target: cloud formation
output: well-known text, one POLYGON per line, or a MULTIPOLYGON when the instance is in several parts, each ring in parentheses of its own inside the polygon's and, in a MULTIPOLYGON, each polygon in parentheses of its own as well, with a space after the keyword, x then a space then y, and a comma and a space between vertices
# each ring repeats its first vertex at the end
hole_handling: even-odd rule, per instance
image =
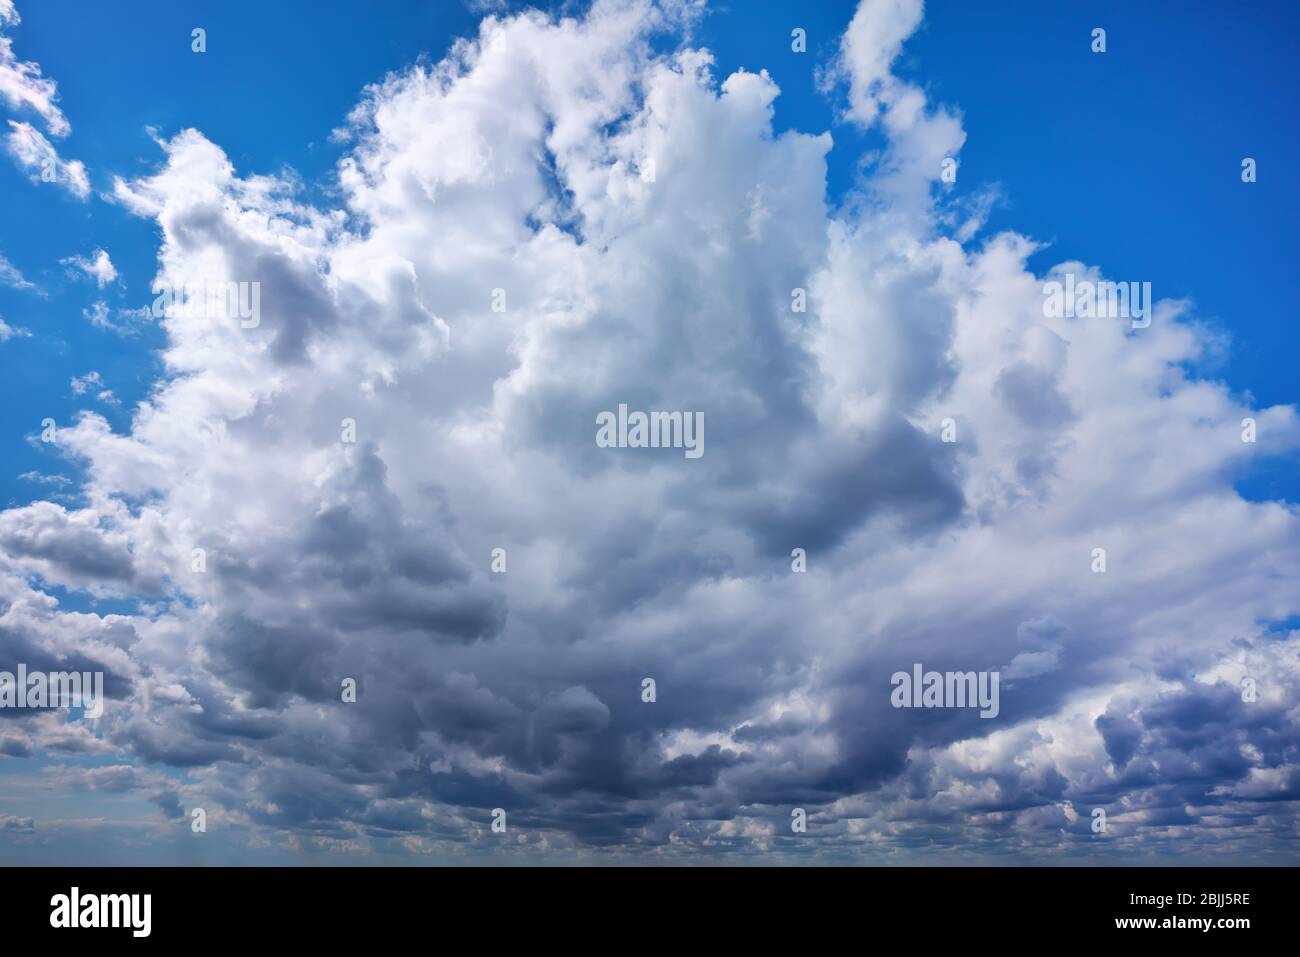
POLYGON ((90 182, 83 163, 79 160, 65 161, 51 142, 29 123, 12 120, 7 121, 10 129, 5 139, 6 149, 19 167, 25 170, 33 183, 54 182, 65 188, 79 199, 87 199, 90 193, 90 182))
POLYGON ((61 264, 71 267, 94 281, 98 287, 102 288, 116 281, 118 277, 117 271, 108 253, 102 249, 96 249, 90 257, 77 255, 60 260, 61 264))
POLYGON ((0 253, 0 285, 18 289, 34 289, 35 285, 26 279, 18 268, 13 265, 4 255, 0 253))
MULTIPOLYGON (((261 322, 248 328, 232 310, 167 309, 165 374, 122 433, 92 410, 56 433, 57 449, 86 473, 82 508, 39 502, 0 513, 0 651, 6 661, 89 662, 109 673, 106 713, 94 726, 45 714, 0 721, 8 754, 111 754, 115 767, 57 766, 54 783, 138 796, 159 806, 155 835, 186 833, 185 811, 205 807, 210 831, 251 849, 510 857, 819 855, 832 859, 1071 859, 1100 854, 1257 858, 1294 833, 1300 669, 1293 632, 1269 626, 1300 611, 1300 516, 1286 503, 1244 501, 1232 484, 1258 457, 1295 450, 1300 433, 1294 408, 1264 408, 1186 369, 1211 344, 1184 303, 1161 302, 1145 330, 1117 320, 1047 317, 1031 239, 1007 232, 973 245, 954 235, 939 170, 965 139, 959 116, 890 72, 901 45, 920 23, 920 3, 863 0, 837 64, 853 123, 878 127, 887 145, 861 189, 838 209, 825 202, 830 133, 774 132, 775 81, 764 71, 715 77, 709 53, 689 46, 690 5, 605 0, 583 17, 490 16, 442 61, 394 74, 368 88, 346 123, 336 208, 307 204, 289 178, 240 174, 220 146, 191 128, 164 140, 156 172, 115 181, 114 197, 162 231, 156 286, 178 289, 260 283, 261 322), (889 675, 916 662, 941 670, 1000 670, 1000 716, 891 708, 889 675), (702 411, 709 434, 706 454, 596 447, 596 414, 619 406, 702 411), (48 592, 59 587, 137 602, 127 615, 67 611, 48 592), (1106 808, 1112 828, 1105 850, 1090 831, 1092 807, 1106 808), (492 808, 508 811, 508 840, 488 830, 492 808), (808 834, 790 833, 793 807, 808 809, 808 834), (1241 441, 1244 418, 1256 421, 1258 442, 1241 441)), ((14 848, 61 824, 40 819, 0 831, 14 848)))
MULTIPOLYGON (((50 136, 60 140, 71 133, 71 126, 57 102, 59 98, 56 81, 45 76, 38 63, 18 60, 14 52, 12 39, 0 32, 0 100, 20 115, 34 113, 44 125, 50 136)), ((10 130, 5 141, 6 149, 17 164, 27 170, 33 182, 56 182, 83 201, 89 196, 90 188, 84 164, 77 160, 65 161, 51 141, 26 120, 8 119, 10 130)), ((0 0, 0 30, 20 25, 21 19, 12 0, 0 0)))
MULTIPOLYGON (((17 60, 12 50, 12 42, 8 37, 0 36, 0 96, 12 110, 32 110, 39 115, 54 136, 62 137, 70 132, 71 126, 56 103, 58 96, 56 83, 43 75, 38 64, 17 60)), ((19 21, 11 3, 7 14, 0 9, 0 26, 16 25, 19 21)))

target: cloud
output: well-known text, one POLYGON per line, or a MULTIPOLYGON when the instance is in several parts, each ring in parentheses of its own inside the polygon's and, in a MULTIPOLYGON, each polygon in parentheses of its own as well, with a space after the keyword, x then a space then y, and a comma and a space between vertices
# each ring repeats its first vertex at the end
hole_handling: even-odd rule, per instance
MULTIPOLYGON (((10 37, 0 34, 0 101, 19 113, 36 113, 51 136, 59 140, 71 134, 71 126, 58 104, 57 82, 43 74, 38 63, 17 60, 10 37)), ((48 138, 27 121, 9 119, 10 132, 6 138, 6 148, 19 167, 26 170, 32 182, 56 182, 83 201, 89 196, 90 187, 84 164, 78 160, 64 161, 48 138)), ((12 0, 0 0, 0 29, 19 25, 21 20, 12 0)))
POLYGON ((920 25, 923 13, 923 0, 864 0, 858 7, 842 40, 840 67, 849 80, 849 117, 859 124, 870 126, 877 120, 883 104, 896 101, 901 84, 890 70, 905 41, 920 25))
POLYGON ((16 328, 9 325, 0 317, 0 344, 10 339, 30 336, 30 332, 22 328, 16 328))
MULTIPOLYGON (((58 94, 56 81, 42 75, 41 67, 36 63, 17 60, 12 47, 12 40, 0 34, 0 97, 12 110, 31 110, 40 116, 52 136, 63 138, 71 131, 70 125, 57 104, 58 94)), ((11 2, 5 10, 0 8, 0 27, 20 23, 11 2)))
POLYGON ((19 167, 27 171, 32 182, 56 182, 80 199, 85 200, 90 195, 90 183, 83 163, 75 160, 65 162, 48 139, 28 123, 8 120, 11 131, 6 138, 6 148, 19 167))
POLYGON ((126 586, 155 594, 162 590, 161 577, 155 572, 143 571, 144 563, 133 553, 129 536, 122 530, 109 527, 122 516, 120 510, 102 513, 96 509, 83 509, 71 512, 50 502, 36 502, 31 505, 0 512, 0 544, 10 559, 31 564, 41 576, 53 582, 83 588, 126 586))
POLYGON ((94 327, 128 337, 137 335, 146 324, 152 321, 152 314, 148 307, 141 307, 133 309, 112 309, 103 300, 97 300, 82 310, 82 315, 94 327))
POLYGON ((60 260, 61 264, 77 269, 90 278, 101 288, 117 280, 118 273, 106 251, 102 249, 96 249, 91 257, 73 256, 60 260))
POLYGON ((25 279, 21 273, 7 258, 0 254, 0 284, 19 289, 36 289, 35 285, 25 279))
POLYGON ((83 310, 83 316, 89 320, 95 327, 107 329, 111 328, 107 304, 102 301, 96 301, 92 306, 83 310))
MULTIPOLYGON (((40 71, 40 65, 33 62, 18 60, 13 51, 13 40, 0 33, 0 100, 18 113, 36 113, 52 138, 61 139, 73 131, 59 104, 59 85, 40 71)), ((32 182, 56 182, 81 200, 90 196, 90 179, 86 175, 86 165, 77 160, 62 160, 54 145, 35 127, 25 120, 9 120, 10 131, 4 145, 20 168, 26 169, 32 182)), ((3 0, 0 10, 0 30, 22 22, 12 0, 3 0)))
MULTIPOLYGON (((1262 456, 1295 453, 1300 425, 1291 406, 1264 407, 1187 371, 1208 342, 1185 304, 1160 303, 1151 326, 1047 316, 1031 239, 1009 232, 966 242, 944 232, 958 208, 930 186, 965 136, 960 119, 890 72, 921 6, 867 1, 850 26, 844 65, 853 121, 879 123, 884 146, 863 187, 838 209, 825 203, 829 133, 772 130, 778 84, 764 71, 717 77, 708 53, 651 41, 686 31, 677 10, 639 2, 597 3, 585 17, 490 17, 440 63, 418 65, 369 87, 349 119, 335 205, 308 203, 291 178, 241 174, 218 144, 190 128, 162 140, 158 169, 114 184, 115 198, 161 230, 156 288, 260 288, 260 322, 246 326, 229 297, 164 312, 164 372, 122 433, 90 411, 59 431, 53 448, 84 473, 84 508, 41 502, 0 513, 0 631, 19 654, 95 656, 117 677, 117 691, 95 732, 56 739, 67 750, 99 745, 120 765, 156 764, 246 843, 364 853, 486 855, 490 810, 509 810, 512 860, 602 853, 667 859, 780 854, 880 860, 1092 857, 1088 808, 1108 807, 1121 857, 1176 847, 1183 859, 1276 857, 1278 823, 1294 782, 1298 656, 1262 625, 1297 613, 1300 517, 1285 503, 1243 501, 1232 484, 1262 456), (1006 679, 997 720, 962 711, 891 708, 889 675, 917 663, 941 671, 1001 669, 1006 679), (707 454, 689 461, 676 450, 596 447, 596 414, 618 407, 703 412, 707 454), (137 614, 101 615, 65 611, 31 580, 148 602, 137 614), (1253 704, 1233 698, 1247 674, 1267 690, 1253 704), (793 806, 809 810, 809 835, 789 833, 793 806), (1259 442, 1240 441, 1244 416, 1257 419, 1259 442), (1107 573, 1091 570, 1096 547, 1108 550, 1107 573), (791 571, 793 549, 807 551, 807 572, 791 571)), ((92 786, 138 790, 168 819, 180 798, 149 770, 104 772, 92 786)), ((18 719, 15 749, 54 740, 54 725, 18 719)))
POLYGON ((70 484, 72 480, 60 474, 48 475, 35 470, 20 474, 18 477, 23 480, 43 484, 48 484, 61 486, 70 484))
POLYGON ((83 376, 74 377, 70 383, 73 394, 79 396, 84 394, 94 387, 98 387, 103 385, 99 372, 92 371, 83 376))
POLYGON ((119 404, 112 391, 104 388, 104 383, 99 373, 94 370, 82 376, 73 377, 70 382, 70 387, 74 395, 79 397, 89 393, 94 393, 97 400, 114 405, 119 404))

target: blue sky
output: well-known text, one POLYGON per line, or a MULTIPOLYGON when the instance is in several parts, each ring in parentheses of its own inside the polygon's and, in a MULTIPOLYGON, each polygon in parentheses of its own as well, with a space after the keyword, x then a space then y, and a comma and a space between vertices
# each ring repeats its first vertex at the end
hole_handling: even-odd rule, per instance
MULTIPOLYGON (((1208 822, 1251 802, 1239 840, 1192 842, 1203 860, 1286 851, 1284 818, 1300 793, 1296 727, 1263 728, 1228 692, 1243 669, 1273 667, 1269 708, 1296 703, 1296 350, 1288 313, 1300 188, 1286 165, 1300 150, 1294 116, 1300 12, 1286 4, 1149 3, 929 2, 877 75, 841 41, 853 21, 876 43, 917 1, 708 3, 683 19, 629 2, 644 24, 626 32, 574 4, 581 42, 513 19, 525 6, 391 0, 357 14, 355 3, 28 0, 4 35, 56 85, 72 133, 52 138, 62 159, 84 162, 93 192, 83 200, 0 154, 0 254, 25 281, 0 284, 0 410, 0 569, 61 609, 41 625, 0 624, 14 648, 66 657, 73 633, 132 690, 108 725, 70 743, 45 726, 25 732, 0 765, 0 816, 20 821, 14 853, 78 858, 76 819, 103 816, 140 825, 120 853, 137 856, 185 806, 220 807, 218 835, 201 850, 163 839, 167 860, 289 860, 321 850, 457 856, 457 827, 503 801, 566 861, 597 847, 753 851, 758 831, 802 801, 840 828, 820 851, 843 860, 865 819, 904 856, 929 843, 1003 861, 1088 857, 1075 812, 1090 801, 1117 808, 1130 861, 1172 854, 1184 805, 1208 822), (163 238, 195 269, 199 247, 224 250, 231 262, 279 262, 250 220, 300 224, 346 209, 346 226, 304 228, 285 263, 272 313, 330 301, 327 318, 310 313, 301 354, 217 352, 200 328, 124 317, 150 303, 163 238), (974 667, 973 636, 1012 680, 996 752, 1021 755, 982 781, 974 752, 994 739, 977 720, 864 731, 886 721, 853 692, 922 650, 974 667), (714 455, 703 478, 609 468, 567 444, 600 405, 643 395, 705 404, 714 455), (1127 353, 1096 332, 1032 326, 1034 277, 1074 260, 1188 306, 1127 353), (518 240, 513 202, 545 221, 533 174, 463 172, 459 145, 487 142, 494 158, 554 151, 584 219, 580 244, 518 240), (421 79, 493 11, 536 62, 472 53, 454 118, 421 79), (346 734, 309 716, 363 665, 375 688, 427 676, 433 697, 371 712, 346 734), (619 177, 646 116, 663 127, 665 184, 679 161, 710 188, 654 206, 619 177), (646 658, 680 681, 661 727, 610 698, 646 658), (710 50, 713 79, 657 114, 641 98, 678 51, 710 50), (584 130, 575 147, 532 139, 519 94, 553 130, 597 99, 636 135, 584 130), (769 578, 793 542, 817 542, 834 578, 796 600, 769 578), (1103 596, 1062 557, 1104 539, 1128 567, 1122 593, 1103 596), (536 310, 505 333, 484 330, 474 298, 505 275, 536 310), (752 317, 771 283, 811 287, 815 317, 798 330, 752 317), (944 190, 928 167, 887 183, 881 169, 939 148, 963 132, 957 186, 944 190), (923 94, 921 118, 901 131, 862 118, 854 84, 874 79, 881 115, 898 117, 900 90, 923 94), (1014 834, 986 822, 950 825, 946 800, 996 787, 984 810, 1015 809, 1014 834), (779 89, 770 125, 746 126, 762 85, 717 97, 724 79, 765 69, 779 89), (379 434, 332 459, 333 419, 356 408, 379 434), (979 438, 954 460, 926 430, 949 411, 979 438), (183 161, 226 202, 199 209, 166 170, 183 161), (491 542, 519 542, 508 587, 475 563, 491 542), (172 554, 201 540, 215 555, 211 579, 192 582, 172 554), (1252 455, 1222 437, 1248 409, 1266 425, 1252 455), (103 249, 118 275, 104 285, 64 261, 103 249), (954 252, 952 223, 992 196, 981 225, 954 252), (225 430, 221 444, 190 448, 198 410, 225 430), (278 207, 237 180, 277 177, 288 205, 278 207), (737 643, 711 653, 688 634, 695 620, 737 643), (987 580, 942 586, 987 548, 987 580), (75 433, 56 450, 35 439, 46 416, 75 433), (157 431, 132 425, 138 402, 154 396, 157 431), (127 441, 116 444, 77 417, 89 409, 127 441), (718 245, 688 239, 707 213, 718 245), (619 337, 646 347, 642 364, 616 349, 619 337), (1258 161, 1258 183, 1241 182, 1242 158, 1258 161), (163 388, 183 366, 195 390, 163 388), (791 52, 793 28, 807 30, 808 53, 791 52), (1107 52, 1090 51, 1092 28, 1106 28, 1107 52), (207 52, 190 51, 192 28, 206 29, 207 52), (354 118, 365 87, 391 78, 354 118), (790 455, 784 482, 760 473, 790 455), (591 55, 569 75, 544 67, 591 55), (101 302, 119 329, 90 322, 101 302), (880 220, 857 205, 876 190, 880 220), (366 171, 341 182, 341 161, 366 171)), ((48 128, 0 98, 0 113, 48 128)))

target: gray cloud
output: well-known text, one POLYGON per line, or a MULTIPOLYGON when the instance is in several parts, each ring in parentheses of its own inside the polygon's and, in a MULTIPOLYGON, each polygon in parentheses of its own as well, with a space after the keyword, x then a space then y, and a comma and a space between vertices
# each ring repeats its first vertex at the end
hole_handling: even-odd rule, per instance
POLYGON ((59 433, 59 450, 86 469, 85 510, 40 503, 0 513, 0 648, 33 661, 97 661, 116 677, 115 700, 97 725, 22 714, 2 723, 4 753, 100 748, 120 765, 83 778, 94 794, 151 801, 161 842, 200 804, 229 853, 557 860, 815 857, 831 860, 1138 858, 1177 846, 1204 856, 1273 854, 1297 784, 1295 704, 1300 681, 1294 638, 1266 639, 1261 624, 1295 614, 1300 544, 1294 509, 1240 499, 1229 478, 1251 453, 1235 436, 1243 414, 1255 415, 1272 452, 1300 443, 1293 408, 1252 409, 1223 385, 1172 374, 1200 348, 1197 327, 1169 306, 1138 336, 1106 323, 1044 317, 1028 239, 1007 232, 968 247, 943 234, 953 209, 929 187, 964 137, 959 120, 889 73, 920 9, 864 3, 841 58, 855 122, 883 124, 880 170, 840 209, 825 205, 828 134, 772 133, 776 82, 761 72, 716 78, 703 51, 654 52, 649 36, 684 34, 676 6, 612 1, 568 21, 528 12, 487 26, 438 64, 415 66, 364 91, 338 171, 337 209, 307 204, 288 179, 240 176, 220 147, 193 129, 167 139, 156 171, 115 186, 117 200, 161 229, 158 281, 262 282, 262 321, 167 315, 166 371, 124 434, 91 413, 59 433), (891 707, 890 674, 918 663, 937 670, 1000 670, 1001 714, 891 707), (617 407, 703 412, 707 452, 596 447, 595 415, 617 407), (58 607, 48 586, 147 600, 133 614, 97 615, 58 607), (1089 832, 1091 807, 1106 807, 1114 828, 1105 846, 1089 832), (493 808, 508 812, 509 842, 490 832, 493 808), (792 808, 808 810, 809 834, 790 832, 792 808), (1241 700, 1242 678, 1259 680, 1258 701, 1241 700), (1108 572, 1091 571, 1093 548, 1107 548, 1108 572))

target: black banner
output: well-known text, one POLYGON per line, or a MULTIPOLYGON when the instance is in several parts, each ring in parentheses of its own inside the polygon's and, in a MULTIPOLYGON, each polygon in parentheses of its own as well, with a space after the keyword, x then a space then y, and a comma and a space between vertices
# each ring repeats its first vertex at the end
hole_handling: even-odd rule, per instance
POLYGON ((851 939, 871 940, 906 932, 922 948, 943 940, 976 944, 1033 932, 1056 946, 1081 940, 1129 938, 1138 946, 1203 942, 1216 947, 1284 938, 1293 929, 1294 870, 1257 868, 770 868, 402 868, 28 868, 3 871, 5 928, 20 939, 33 935, 84 945, 110 941, 237 943, 251 941, 335 944, 370 941, 418 921, 472 933, 476 922, 494 943, 504 935, 530 935, 535 946, 567 925, 577 931, 623 925, 632 939, 640 930, 658 937, 667 923, 696 925, 690 936, 723 939, 761 938, 785 931, 847 932, 851 939))

